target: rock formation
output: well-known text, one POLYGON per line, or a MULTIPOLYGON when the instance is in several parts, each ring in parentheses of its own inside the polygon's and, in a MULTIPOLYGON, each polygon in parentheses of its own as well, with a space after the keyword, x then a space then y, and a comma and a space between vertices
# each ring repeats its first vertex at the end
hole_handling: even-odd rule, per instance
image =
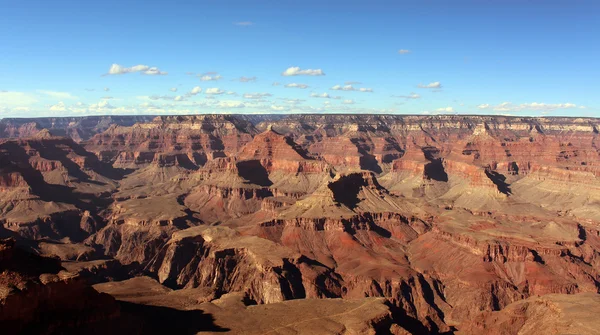
MULTIPOLYGON (((200 115, 192 116, 68 118, 0 121, 0 135, 12 138, 0 140, 0 237, 11 237, 40 254, 62 259, 66 267, 130 304, 136 297, 125 292, 140 285, 139 303, 214 314, 218 326, 241 332, 252 323, 261 331, 307 331, 318 325, 335 334, 343 328, 357 332, 432 333, 508 333, 537 328, 545 309, 566 308, 577 296, 593 306, 600 286, 600 120, 592 118, 531 118, 492 116, 298 115, 200 115), (258 312, 277 318, 291 318, 267 327, 258 312), (295 312, 310 307, 323 311, 323 317, 295 312), (236 321, 227 319, 237 313, 248 319, 236 321), (193 303, 182 298, 188 293, 198 299, 193 303), (515 317, 524 322, 508 327, 515 317), (142 274, 152 279, 128 279, 142 274), (101 282, 127 279, 123 284, 101 282)), ((557 319, 548 332, 572 331, 557 319)), ((140 308, 122 305, 126 312, 140 308)))

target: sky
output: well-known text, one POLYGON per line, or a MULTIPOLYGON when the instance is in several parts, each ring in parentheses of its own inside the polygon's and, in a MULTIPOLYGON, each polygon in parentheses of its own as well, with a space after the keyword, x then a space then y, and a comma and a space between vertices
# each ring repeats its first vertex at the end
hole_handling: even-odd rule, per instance
POLYGON ((0 117, 74 116, 95 115, 230 113, 383 113, 406 114, 473 114, 543 116, 600 116, 600 0, 425 0, 421 1, 339 0, 266 0, 144 1, 0 0, 0 117))

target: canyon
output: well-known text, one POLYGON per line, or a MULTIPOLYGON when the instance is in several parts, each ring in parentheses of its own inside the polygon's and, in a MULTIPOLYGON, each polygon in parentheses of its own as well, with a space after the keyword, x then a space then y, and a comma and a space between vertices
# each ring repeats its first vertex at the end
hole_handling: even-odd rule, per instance
POLYGON ((115 116, 0 120, 0 325, 7 325, 10 334, 33 329, 41 333, 75 328, 93 332, 159 333, 165 329, 156 320, 167 316, 176 321, 177 333, 216 332, 271 334, 527 334, 594 333, 598 323, 591 315, 600 305, 600 118, 445 115, 428 116, 324 114, 264 115, 115 116), (74 295, 87 297, 76 304, 67 303, 74 295))

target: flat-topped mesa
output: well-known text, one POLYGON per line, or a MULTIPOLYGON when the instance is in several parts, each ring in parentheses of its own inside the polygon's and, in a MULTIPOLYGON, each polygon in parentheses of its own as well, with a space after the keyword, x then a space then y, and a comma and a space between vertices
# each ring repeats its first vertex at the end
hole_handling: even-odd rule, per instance
POLYGON ((335 136, 353 130, 369 131, 416 132, 462 132, 465 136, 469 136, 477 125, 486 124, 491 131, 508 131, 515 132, 522 136, 526 136, 532 129, 537 128, 546 133, 551 132, 567 131, 589 133, 598 128, 599 120, 595 118, 582 118, 550 117, 542 118, 481 115, 434 115, 430 116, 416 115, 333 114, 326 115, 308 114, 290 115, 282 119, 265 121, 256 127, 263 130, 269 125, 281 133, 309 133, 322 126, 328 125, 330 130, 336 130, 335 136))

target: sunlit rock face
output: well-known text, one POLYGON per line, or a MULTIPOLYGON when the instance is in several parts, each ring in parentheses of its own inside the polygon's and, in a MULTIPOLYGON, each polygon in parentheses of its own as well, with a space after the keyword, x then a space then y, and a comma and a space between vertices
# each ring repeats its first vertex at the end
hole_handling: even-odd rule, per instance
MULTIPOLYGON (((490 116, 298 115, 283 116, 199 115, 144 118, 96 119, 78 118, 0 122, 0 146, 0 237, 11 236, 43 255, 61 257, 71 269, 97 282, 145 275, 154 278, 140 287, 162 292, 156 302, 142 293, 126 299, 173 306, 201 306, 223 317, 227 315, 219 306, 229 306, 253 319, 250 305, 281 306, 295 310, 295 302, 338 311, 372 304, 374 312, 352 326, 331 320, 331 325, 361 329, 392 329, 397 333, 441 333, 455 331, 465 334, 524 332, 537 326, 546 310, 568 310, 578 296, 593 311, 600 282, 600 149, 599 120, 591 118, 531 118, 490 116)), ((113 294, 119 294, 118 284, 103 287, 113 294)), ((573 330, 553 323, 556 330, 573 330)), ((122 287, 129 287, 138 281, 127 281, 122 287)))

